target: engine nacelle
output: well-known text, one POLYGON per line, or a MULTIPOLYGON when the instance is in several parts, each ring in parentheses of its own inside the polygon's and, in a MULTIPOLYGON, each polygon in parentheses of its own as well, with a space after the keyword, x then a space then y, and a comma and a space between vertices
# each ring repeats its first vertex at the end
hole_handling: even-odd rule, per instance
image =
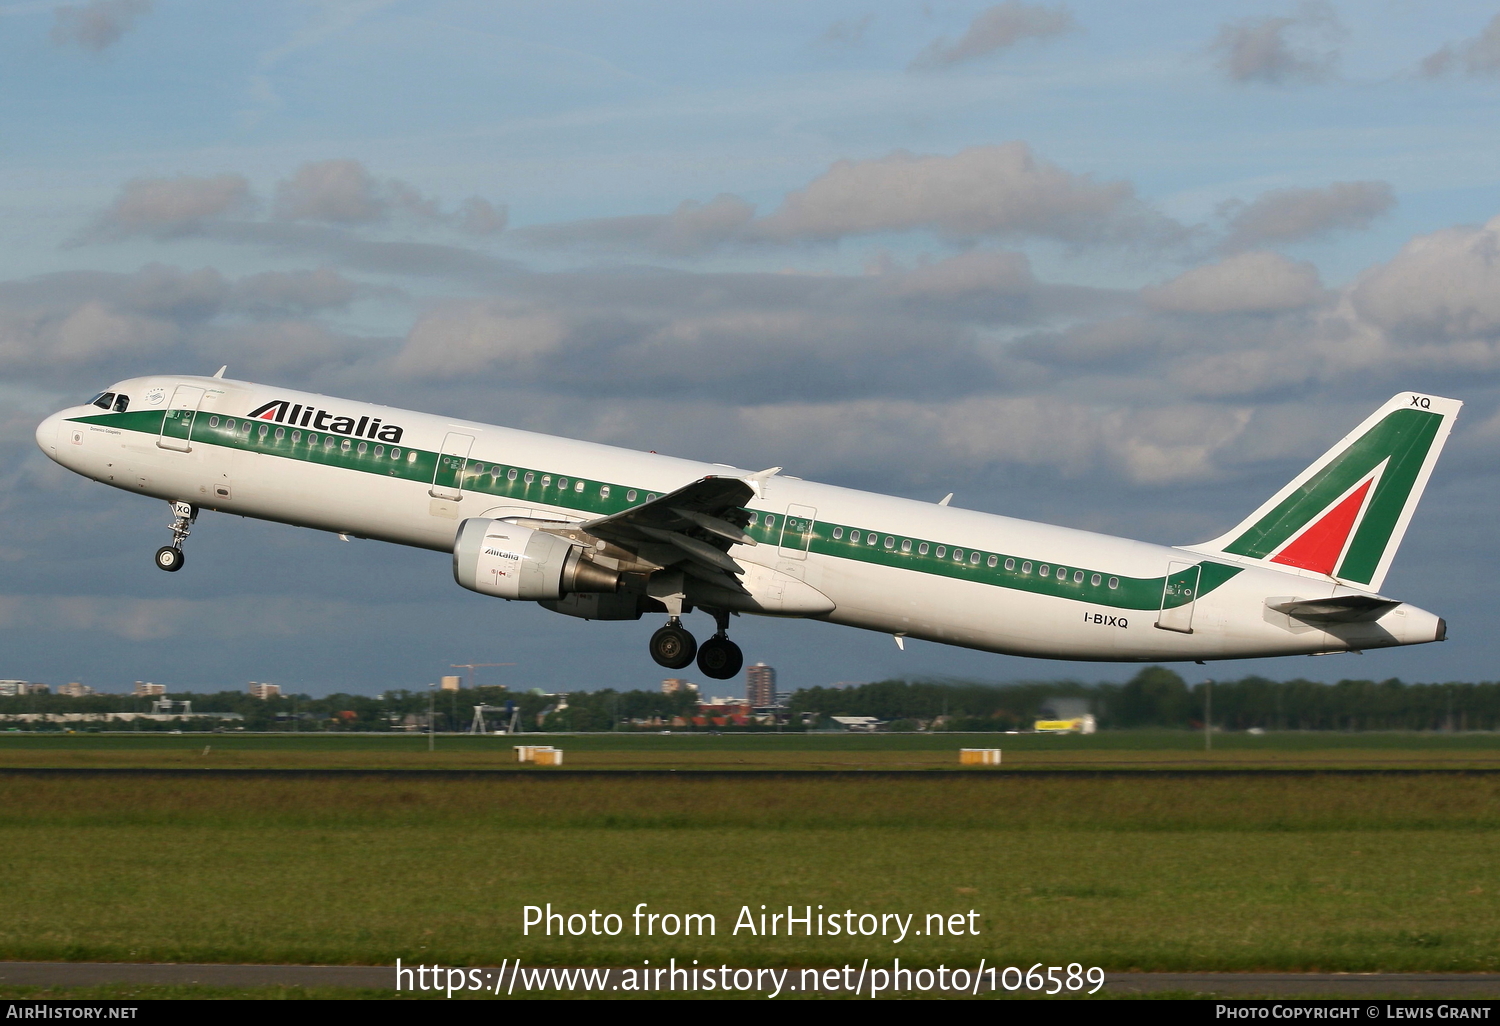
POLYGON ((480 593, 509 599, 532 600, 556 600, 569 593, 614 593, 620 586, 619 574, 586 560, 581 548, 560 537, 499 520, 472 517, 461 523, 454 545, 454 577, 461 586, 480 593))

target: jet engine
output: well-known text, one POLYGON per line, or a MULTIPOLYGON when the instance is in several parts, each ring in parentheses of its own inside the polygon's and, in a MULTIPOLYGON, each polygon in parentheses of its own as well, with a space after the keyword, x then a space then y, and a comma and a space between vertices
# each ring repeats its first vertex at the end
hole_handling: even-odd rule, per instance
POLYGON ((472 591, 508 599, 533 600, 555 600, 572 593, 614 593, 620 586, 619 574, 585 559, 584 550, 562 538, 500 520, 473 518, 462 521, 454 545, 454 573, 457 583, 472 591))

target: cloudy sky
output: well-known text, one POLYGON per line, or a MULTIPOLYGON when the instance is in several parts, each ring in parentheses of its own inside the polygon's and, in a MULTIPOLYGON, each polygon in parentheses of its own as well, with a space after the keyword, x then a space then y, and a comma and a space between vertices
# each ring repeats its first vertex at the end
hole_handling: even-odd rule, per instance
MULTIPOLYGON (((1235 523, 1384 400, 1411 387, 1468 403, 1384 590, 1448 617, 1452 642, 1399 652, 1225 665, 1215 674, 1495 680, 1497 445, 1500 439, 1500 2, 1090 2, 511 3, 494 0, 79 0, 0 3, 0 675, 118 690, 141 678, 202 690, 262 679, 313 692, 419 686, 459 662, 514 662, 486 680, 549 688, 653 687, 663 674, 644 653, 651 622, 591 624, 462 592, 442 556, 213 515, 200 519, 182 575, 160 574, 149 557, 167 539, 165 506, 81 480, 44 460, 31 439, 37 420, 130 374, 229 370, 232 376, 743 466, 782 465, 798 476, 1038 519, 1168 543, 1209 539, 1235 523)), ((739 619, 735 637, 790 687, 900 675, 1121 680, 1135 668, 1008 659, 826 626, 739 619)))

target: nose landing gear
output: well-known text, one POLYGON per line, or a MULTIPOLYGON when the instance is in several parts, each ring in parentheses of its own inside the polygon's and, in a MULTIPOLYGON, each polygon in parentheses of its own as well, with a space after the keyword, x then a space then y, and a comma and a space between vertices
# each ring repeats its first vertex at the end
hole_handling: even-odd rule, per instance
POLYGON ((171 544, 158 549, 155 555, 155 562, 158 568, 168 572, 176 572, 184 565, 185 559, 182 546, 191 529, 191 524, 195 521, 198 510, 189 503, 177 501, 172 503, 173 520, 169 526, 172 536, 171 544))

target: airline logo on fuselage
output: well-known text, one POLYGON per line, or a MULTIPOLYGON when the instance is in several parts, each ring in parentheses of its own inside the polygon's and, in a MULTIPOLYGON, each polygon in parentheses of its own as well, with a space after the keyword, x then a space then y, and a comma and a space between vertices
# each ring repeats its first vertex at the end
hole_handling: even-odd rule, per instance
POLYGON ((381 419, 362 416, 356 421, 353 417, 336 416, 328 411, 283 400, 275 400, 258 407, 247 414, 248 418, 308 428, 340 434, 369 438, 391 443, 400 443, 404 432, 400 426, 384 423, 381 419))

